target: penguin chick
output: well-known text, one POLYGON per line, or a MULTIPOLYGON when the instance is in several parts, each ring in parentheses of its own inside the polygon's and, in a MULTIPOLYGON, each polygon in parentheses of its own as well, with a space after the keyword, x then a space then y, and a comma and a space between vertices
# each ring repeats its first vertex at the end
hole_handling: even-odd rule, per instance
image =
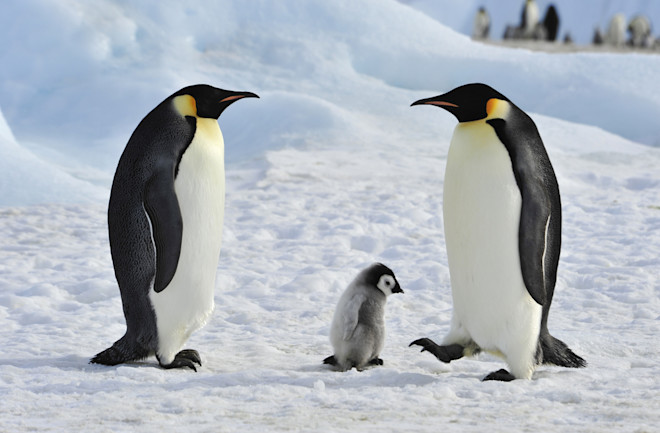
POLYGON ((401 288, 392 270, 380 263, 375 263, 360 272, 343 293, 336 308, 331 327, 330 339, 335 354, 323 360, 324 364, 329 364, 341 371, 347 371, 354 367, 360 371, 368 365, 384 365, 379 356, 384 344, 385 333, 384 310, 387 297, 394 293, 404 293, 401 288))
POLYGON ((92 359, 92 363, 112 365, 139 360, 155 354, 162 368, 188 368, 196 370, 195 364, 202 365, 196 350, 181 350, 191 333, 203 326, 213 311, 216 270, 220 251, 225 199, 224 142, 217 120, 225 109, 242 98, 259 97, 253 93, 228 91, 207 85, 195 85, 181 89, 167 98, 146 115, 133 132, 118 163, 112 186, 108 208, 108 223, 110 247, 115 274, 120 290, 127 329, 124 336, 92 359))
POLYGON ((555 286, 561 245, 561 206, 559 189, 554 171, 536 126, 530 117, 503 95, 485 84, 477 83, 462 86, 442 95, 417 101, 411 105, 435 105, 453 114, 458 120, 450 145, 445 173, 443 197, 443 220, 452 290, 453 308, 451 327, 441 346, 426 338, 414 341, 411 345, 419 345, 446 363, 483 350, 504 356, 511 372, 502 370, 489 374, 485 379, 508 381, 517 378, 530 379, 537 365, 542 363, 568 367, 584 367, 586 362, 548 332, 547 321, 555 286))

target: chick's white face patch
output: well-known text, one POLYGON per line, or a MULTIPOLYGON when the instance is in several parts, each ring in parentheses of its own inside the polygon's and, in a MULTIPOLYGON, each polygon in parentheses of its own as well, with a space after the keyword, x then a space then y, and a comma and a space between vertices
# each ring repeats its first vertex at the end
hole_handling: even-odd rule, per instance
POLYGON ((380 277, 380 278, 377 284, 377 288, 381 290, 384 294, 388 296, 392 294, 392 290, 396 285, 396 281, 393 276, 385 274, 380 277))

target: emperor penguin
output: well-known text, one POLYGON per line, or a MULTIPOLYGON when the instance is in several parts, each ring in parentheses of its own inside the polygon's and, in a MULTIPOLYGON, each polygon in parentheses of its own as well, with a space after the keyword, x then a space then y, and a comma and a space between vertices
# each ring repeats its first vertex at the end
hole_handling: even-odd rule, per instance
POLYGON ((127 329, 123 337, 91 359, 92 363, 115 365, 155 355, 162 368, 196 368, 195 364, 201 365, 201 358, 196 350, 181 350, 191 334, 207 322, 214 307, 214 288, 221 243, 225 199, 224 142, 217 120, 224 110, 239 99, 258 96, 254 93, 229 91, 206 85, 193 85, 179 90, 167 98, 144 117, 131 136, 120 158, 113 181, 108 209, 109 240, 115 274, 120 290, 127 329))
POLYGON ((383 361, 378 357, 384 345, 385 334, 384 309, 387 297, 395 293, 404 293, 401 288, 392 270, 381 263, 374 263, 359 273, 342 294, 336 308, 331 326, 330 340, 334 350, 334 355, 327 357, 323 362, 331 365, 342 371, 348 371, 354 367, 360 371, 370 365, 383 365, 383 361))
POLYGON ((523 39, 530 39, 534 38, 534 34, 537 28, 540 18, 540 14, 538 6, 534 0, 526 0, 522 10, 521 19, 521 25, 522 35, 523 39))
POLYGON ((442 361, 449 362, 484 350, 503 357, 511 371, 501 370, 488 374, 483 380, 530 379, 538 364, 550 364, 567 367, 584 367, 586 362, 548 332, 547 321, 556 281, 561 242, 561 207, 559 190, 555 174, 536 126, 529 116, 498 91, 484 84, 477 83, 462 86, 442 95, 416 101, 411 105, 435 105, 448 111, 458 119, 448 153, 443 195, 443 217, 452 292, 453 308, 450 330, 440 345, 427 338, 416 340, 411 345, 419 345, 442 361))
POLYGON ((653 42, 651 39, 651 26, 650 21, 645 15, 636 15, 630 22, 627 28, 629 35, 629 45, 638 48, 647 48, 652 46, 653 42))
POLYGON ((625 43, 626 21, 625 15, 621 13, 616 13, 611 19, 605 36, 605 40, 608 45, 619 47, 623 46, 625 43))
POLYGON ((545 30, 546 34, 546 41, 554 42, 557 38, 559 26, 560 22, 556 7, 552 4, 550 4, 547 9, 543 21, 543 26, 545 30))
POLYGON ((488 39, 490 30, 490 17, 488 13, 484 7, 480 7, 474 20, 473 26, 472 39, 488 39))

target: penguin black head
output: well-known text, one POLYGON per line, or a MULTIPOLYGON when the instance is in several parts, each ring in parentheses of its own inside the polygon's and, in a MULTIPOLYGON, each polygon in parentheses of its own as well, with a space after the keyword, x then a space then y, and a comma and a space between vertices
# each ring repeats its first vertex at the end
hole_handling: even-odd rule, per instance
POLYGON ((444 94, 429 98, 419 100, 412 103, 411 106, 420 105, 436 105, 446 110, 455 116, 459 122, 469 122, 484 119, 493 113, 497 105, 497 101, 510 101, 506 97, 491 87, 481 83, 473 83, 458 87, 444 94))
POLYGON ((248 97, 260 98, 252 92, 241 92, 226 90, 203 84, 199 84, 186 87, 173 94, 171 98, 176 100, 177 97, 188 95, 193 99, 187 98, 185 103, 182 107, 176 106, 184 115, 193 115, 202 118, 209 118, 218 119, 222 112, 230 105, 237 100, 248 97))
POLYGON ((387 296, 394 293, 403 293, 403 292, 392 270, 386 266, 380 263, 375 263, 365 270, 365 283, 370 286, 378 289, 387 296))

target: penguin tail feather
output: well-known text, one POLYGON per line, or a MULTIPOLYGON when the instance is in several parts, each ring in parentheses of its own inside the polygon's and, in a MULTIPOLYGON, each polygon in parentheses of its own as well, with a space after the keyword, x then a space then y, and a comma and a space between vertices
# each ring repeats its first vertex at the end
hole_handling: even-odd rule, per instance
POLYGON ((125 335, 124 337, 116 342, 109 348, 95 355, 89 362, 92 363, 112 366, 124 363, 143 359, 149 356, 149 352, 135 344, 127 343, 125 335))
POLYGON ((580 368, 588 366, 586 360, 576 354, 562 341, 554 337, 547 332, 541 339, 541 344, 543 356, 542 363, 571 368, 580 368))

